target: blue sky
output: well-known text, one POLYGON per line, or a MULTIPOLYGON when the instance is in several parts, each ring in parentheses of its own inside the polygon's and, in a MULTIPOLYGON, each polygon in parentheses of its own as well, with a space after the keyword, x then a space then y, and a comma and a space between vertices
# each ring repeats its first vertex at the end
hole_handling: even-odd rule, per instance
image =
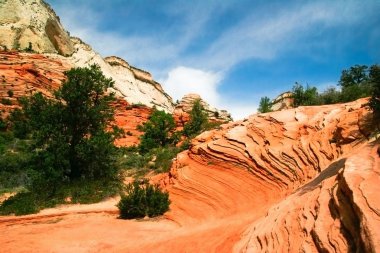
POLYGON ((342 70, 357 64, 380 64, 380 0, 335 1, 316 1, 214 0, 96 0, 46 0, 52 5, 64 26, 72 35, 80 37, 103 56, 118 55, 133 65, 151 72, 155 80, 159 81, 175 101, 190 92, 198 93, 213 106, 230 111, 235 119, 240 119, 256 112, 260 97, 265 96, 272 98, 284 91, 290 90, 295 82, 317 86, 321 90, 338 82, 342 70))

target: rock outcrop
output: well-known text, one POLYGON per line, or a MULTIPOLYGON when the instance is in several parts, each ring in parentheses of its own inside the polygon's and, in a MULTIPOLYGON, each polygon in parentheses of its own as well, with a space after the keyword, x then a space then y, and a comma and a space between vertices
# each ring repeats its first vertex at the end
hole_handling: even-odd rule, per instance
POLYGON ((380 238, 375 228, 379 221, 379 200, 373 195, 380 180, 378 172, 378 159, 375 147, 368 151, 373 144, 365 144, 371 132, 371 114, 366 107, 366 100, 362 99, 352 103, 337 105, 310 107, 301 107, 290 110, 252 116, 247 120, 223 125, 221 129, 203 133, 194 140, 189 151, 178 156, 176 163, 168 177, 162 180, 162 184, 169 188, 173 201, 172 209, 177 209, 182 220, 187 216, 190 224, 196 220, 208 220, 211 212, 213 217, 223 217, 244 212, 262 213, 262 218, 247 225, 249 229, 242 233, 242 238, 227 246, 222 243, 220 247, 227 247, 227 251, 260 252, 315 252, 325 250, 343 252, 351 251, 366 252, 375 252, 380 242, 380 238), (368 219, 373 220, 374 225, 369 224, 368 219), (263 214, 262 207, 267 208, 263 214), (356 150, 363 152, 358 154, 356 150), (191 205, 187 202, 191 199, 191 205))
POLYGON ((5 252, 25 252, 32 248, 36 251, 54 251, 77 252, 81 251, 114 252, 352 252, 379 252, 380 237, 378 229, 380 220, 380 202, 378 196, 380 182, 379 143, 371 138, 371 113, 366 106, 367 100, 362 99, 351 103, 311 107, 301 107, 285 111, 254 115, 245 120, 222 125, 220 129, 206 132, 194 139, 189 150, 179 154, 169 174, 160 174, 150 179, 169 191, 171 201, 170 212, 159 219, 136 221, 123 221, 117 218, 116 199, 90 206, 68 206, 43 211, 39 214, 22 217, 0 217, 0 242, 5 252))
MULTIPOLYGON (((72 66, 69 61, 60 58, 52 59, 47 57, 46 55, 14 52, 0 52, 0 110, 5 113, 2 115, 6 117, 9 112, 18 106, 18 101, 21 97, 30 95, 36 92, 41 92, 48 97, 52 97, 53 92, 58 89, 65 78, 64 71, 69 70, 72 66)), ((123 99, 119 98, 116 103, 112 105, 115 109, 115 123, 125 131, 125 135, 116 141, 117 146, 126 146, 137 145, 139 142, 139 137, 142 133, 136 127, 147 121, 152 111, 152 109, 142 104, 135 104, 129 103, 123 99)))
POLYGON ((130 104, 124 100, 119 100, 113 105, 115 109, 115 124, 123 130, 124 130, 124 135, 120 138, 115 141, 115 144, 120 147, 137 146, 140 142, 140 136, 144 133, 138 130, 138 126, 144 124, 149 118, 151 114, 153 109, 143 105, 130 104))
POLYGON ((74 52, 74 48, 69 36, 60 23, 59 17, 55 13, 51 7, 42 0, 2 0, 0 3, 0 46, 4 48, 19 50, 27 49, 42 53, 57 53, 63 55, 70 55, 74 52))
POLYGON ((171 97, 165 93, 160 84, 154 81, 150 73, 132 66, 131 66, 119 57, 108 57, 104 59, 88 45, 78 38, 70 37, 60 23, 59 17, 55 13, 43 0, 5 0, 0 2, 0 50, 10 49, 27 51, 27 50, 46 55, 53 61, 59 61, 64 62, 72 67, 84 67, 93 64, 98 64, 101 68, 105 76, 112 78, 115 82, 115 90, 118 96, 123 98, 132 104, 141 103, 150 107, 154 106, 167 112, 173 112, 174 107, 171 97))
POLYGON ((271 103, 271 108, 273 111, 277 111, 289 109, 293 108, 293 103, 292 92, 284 92, 275 98, 271 103))
POLYGON ((52 92, 60 86, 65 77, 63 72, 72 68, 69 63, 59 60, 52 60, 40 54, 31 54, 12 52, 0 52, 0 110, 7 111, 14 108, 18 103, 18 99, 24 96, 28 96, 36 92, 41 92, 48 97, 52 97, 52 92))
POLYGON ((363 146, 357 153, 340 159, 330 165, 313 180, 279 203, 270 208, 266 216, 256 221, 244 234, 240 243, 235 247, 235 251, 249 252, 378 252, 380 248, 380 222, 379 215, 380 205, 378 196, 380 177, 380 161, 377 151, 379 146, 372 144, 363 146))
POLYGON ((187 94, 176 104, 174 110, 173 115, 178 127, 182 127, 189 121, 190 117, 190 113, 195 102, 199 100, 204 109, 205 113, 207 114, 208 118, 211 122, 223 122, 223 123, 227 122, 232 121, 231 115, 225 110, 219 110, 213 107, 212 107, 197 94, 187 94))

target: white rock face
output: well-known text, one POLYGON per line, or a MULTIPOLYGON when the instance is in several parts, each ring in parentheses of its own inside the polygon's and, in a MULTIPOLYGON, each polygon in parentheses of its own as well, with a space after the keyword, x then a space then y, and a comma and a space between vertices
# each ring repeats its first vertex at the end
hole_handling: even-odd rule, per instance
POLYGON ((107 57, 104 59, 89 46, 77 38, 72 37, 71 40, 75 49, 74 53, 70 57, 65 57, 55 54, 46 54, 52 58, 59 58, 64 61, 67 61, 75 67, 84 67, 93 64, 99 65, 102 70, 104 75, 111 78, 115 81, 115 91, 117 95, 123 98, 130 103, 135 104, 140 103, 151 107, 156 106, 157 108, 171 113, 174 109, 172 98, 164 92, 160 84, 154 81, 149 73, 138 69, 130 65, 125 61, 118 57, 107 57))
POLYGON ((104 59, 88 45, 83 42, 78 38, 70 37, 60 23, 59 18, 54 12, 49 5, 41 0, 0 0, 0 50, 5 48, 10 49, 22 50, 28 47, 30 41, 33 51, 44 54, 51 58, 58 58, 75 67, 84 67, 93 64, 98 64, 102 70, 105 76, 112 78, 115 82, 115 89, 116 95, 122 97, 130 103, 140 103, 151 107, 155 106, 159 109, 172 113, 174 109, 172 98, 164 92, 160 84, 154 81, 149 73, 129 65, 128 63, 117 57, 108 57, 104 59))
POLYGON ((284 92, 275 98, 271 103, 271 109, 274 111, 286 110, 287 109, 293 108, 293 100, 292 96, 293 96, 292 92, 284 92))
POLYGON ((31 46, 34 51, 44 53, 58 53, 64 55, 69 55, 73 53, 74 49, 67 32, 65 31, 60 23, 59 19, 49 5, 40 0, 0 0, 0 47, 11 49, 22 50, 31 46))

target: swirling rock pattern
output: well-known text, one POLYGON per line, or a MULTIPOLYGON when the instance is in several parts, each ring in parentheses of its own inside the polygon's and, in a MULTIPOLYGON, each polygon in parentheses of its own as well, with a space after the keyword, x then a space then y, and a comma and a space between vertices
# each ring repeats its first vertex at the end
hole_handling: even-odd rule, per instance
POLYGON ((4 252, 24 252, 32 248, 36 251, 75 252, 169 252, 379 252, 380 201, 378 195, 380 183, 378 144, 371 137, 371 113, 366 106, 367 100, 362 99, 351 103, 314 107, 301 107, 285 111, 254 115, 245 120, 222 125, 220 129, 203 133, 194 139, 189 150, 178 155, 169 173, 150 178, 170 192, 171 210, 161 218, 138 221, 124 221, 116 219, 115 200, 110 200, 95 206, 66 206, 43 211, 39 214, 23 217, 0 217, 0 243, 4 252))

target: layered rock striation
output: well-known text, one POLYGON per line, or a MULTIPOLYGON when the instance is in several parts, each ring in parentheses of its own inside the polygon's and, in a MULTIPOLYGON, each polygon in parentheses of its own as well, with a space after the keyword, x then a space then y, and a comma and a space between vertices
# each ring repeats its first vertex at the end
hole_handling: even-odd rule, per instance
POLYGON ((22 252, 32 248, 39 251, 156 252, 351 252, 379 252, 380 236, 378 230, 380 218, 380 202, 378 196, 380 182, 379 173, 379 143, 371 138, 372 130, 371 113, 366 105, 366 98, 350 103, 324 106, 306 107, 251 116, 246 120, 222 125, 220 129, 203 133, 192 141, 190 150, 179 153, 169 173, 156 175, 150 179, 169 191, 171 201, 170 212, 158 219, 135 221, 123 221, 118 218, 114 199, 92 206, 72 206, 46 210, 39 214, 23 217, 0 217, 0 241, 3 250, 11 252, 22 252))
POLYGON ((113 105, 115 109, 115 124, 123 130, 124 132, 123 136, 122 136, 115 141, 115 144, 120 147, 137 146, 140 142, 140 136, 144 133, 139 130, 138 126, 142 125, 149 120, 149 118, 152 113, 152 108, 148 107, 144 105, 138 105, 130 104, 124 100, 119 100, 113 105))
POLYGON ((63 72, 71 68, 70 63, 58 60, 52 60, 40 54, 32 54, 0 51, 0 109, 7 111, 11 110, 18 105, 18 101, 21 97, 30 95, 36 92, 41 92, 46 96, 51 97, 53 92, 60 86, 65 77, 63 72))
POLYGON ((380 205, 378 196, 380 177, 380 160, 377 152, 378 146, 373 143, 364 146, 354 154, 340 159, 331 164, 314 179, 270 209, 266 215, 251 225, 242 236, 242 240, 235 246, 235 251, 248 252, 371 252, 378 252, 380 248, 380 222, 379 215, 380 205))
MULTIPOLYGON (((169 189, 173 203, 173 209, 180 213, 182 223, 186 219, 190 224, 196 220, 204 220, 228 217, 240 212, 243 220, 249 212, 253 221, 248 221, 245 225, 249 228, 231 243, 222 243, 215 248, 228 251, 257 252, 303 252, 332 251, 345 252, 350 251, 375 252, 378 247, 380 240, 375 228, 380 218, 378 210, 379 200, 374 194, 380 179, 377 174, 378 160, 375 144, 366 144, 371 133, 371 114, 366 106, 367 100, 363 99, 346 104, 312 107, 301 107, 294 109, 252 116, 246 120, 223 125, 221 129, 203 133, 194 140, 189 151, 179 155, 168 177, 162 179, 161 183, 169 189), (254 220, 257 214, 263 218, 254 220)), ((236 226, 237 232, 244 226, 236 226)))

